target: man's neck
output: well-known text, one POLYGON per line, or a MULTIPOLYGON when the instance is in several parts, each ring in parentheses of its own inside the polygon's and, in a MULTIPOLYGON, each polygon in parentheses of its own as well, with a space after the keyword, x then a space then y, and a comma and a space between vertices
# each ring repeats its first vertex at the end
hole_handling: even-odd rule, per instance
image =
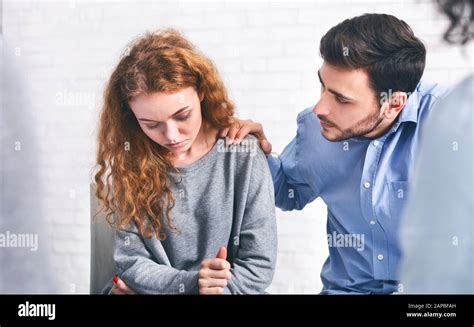
POLYGON ((375 139, 380 137, 388 132, 391 128, 398 120, 400 116, 401 112, 400 110, 400 113, 392 120, 390 120, 384 119, 377 128, 363 136, 370 139, 375 139))

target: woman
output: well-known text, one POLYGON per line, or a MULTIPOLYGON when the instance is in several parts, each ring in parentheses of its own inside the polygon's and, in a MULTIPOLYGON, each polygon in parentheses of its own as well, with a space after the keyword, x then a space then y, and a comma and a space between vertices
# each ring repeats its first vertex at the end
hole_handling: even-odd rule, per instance
MULTIPOLYGON (((276 231, 273 186, 265 156, 258 146, 249 146, 258 141, 252 137, 244 138, 244 145, 228 147, 218 136, 218 131, 229 127, 232 121, 234 107, 212 62, 202 54, 176 30, 167 29, 149 33, 132 43, 127 54, 123 56, 111 76, 105 91, 105 100, 100 119, 97 160, 98 170, 96 175, 97 193, 108 213, 107 220, 117 228, 114 258, 120 279, 134 292, 145 294, 222 294, 263 293, 272 280, 276 254, 276 231), (106 184, 110 184, 111 194, 103 194, 106 184)), ((112 293, 124 293, 115 286, 112 293)))

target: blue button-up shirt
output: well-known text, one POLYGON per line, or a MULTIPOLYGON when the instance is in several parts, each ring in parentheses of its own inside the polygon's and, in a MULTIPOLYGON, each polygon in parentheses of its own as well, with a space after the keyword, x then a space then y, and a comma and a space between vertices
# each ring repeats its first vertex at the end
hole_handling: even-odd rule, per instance
POLYGON ((375 139, 358 137, 336 142, 330 142, 322 136, 318 117, 308 108, 299 114, 297 120, 297 134, 279 157, 267 156, 274 183, 276 205, 283 210, 300 210, 320 196, 327 206, 327 237, 329 248, 329 256, 322 267, 321 276, 323 284, 323 293, 391 293, 398 290, 399 263, 401 254, 398 237, 401 214, 409 193, 411 177, 423 124, 437 100, 445 96, 448 90, 437 85, 419 84, 414 93, 410 95, 397 120, 385 134, 375 139))

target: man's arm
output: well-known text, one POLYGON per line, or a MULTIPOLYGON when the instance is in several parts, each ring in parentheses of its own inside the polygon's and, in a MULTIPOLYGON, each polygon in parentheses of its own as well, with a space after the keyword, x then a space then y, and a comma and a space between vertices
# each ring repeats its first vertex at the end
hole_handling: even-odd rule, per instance
MULTIPOLYGON (((302 149, 300 145, 303 136, 298 125, 297 136, 286 146, 283 152, 280 156, 269 155, 272 148, 271 144, 267 139, 263 130, 263 126, 259 123, 251 120, 240 120, 235 118, 231 127, 225 129, 220 132, 220 137, 226 137, 234 143, 239 143, 246 135, 251 134, 255 135, 259 141, 260 145, 267 156, 268 165, 269 165, 273 180, 276 206, 284 210, 300 210, 319 196, 319 193, 311 187, 305 177, 300 171, 299 166, 301 158, 300 151, 310 151, 310 149, 302 149)), ((304 119, 300 114, 297 121, 304 119)))

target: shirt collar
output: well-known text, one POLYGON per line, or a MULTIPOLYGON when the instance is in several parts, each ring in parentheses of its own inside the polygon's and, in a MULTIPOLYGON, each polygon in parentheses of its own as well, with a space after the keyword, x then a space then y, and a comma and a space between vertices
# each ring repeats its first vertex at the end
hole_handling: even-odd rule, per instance
MULTIPOLYGON (((420 81, 417 86, 414 92, 410 94, 405 105, 402 110, 397 120, 388 131, 381 136, 380 137, 381 140, 385 140, 386 137, 390 134, 397 131, 399 127, 402 123, 408 122, 412 122, 417 124, 418 120, 418 112, 422 96, 420 88, 422 87, 422 82, 420 81)), ((354 137, 350 140, 359 141, 370 141, 370 139, 363 137, 354 137)))
POLYGON ((400 114, 398 121, 395 125, 397 127, 402 123, 407 122, 411 122, 418 123, 418 111, 420 104, 421 98, 421 94, 420 89, 422 82, 420 81, 417 86, 414 92, 410 94, 405 105, 400 114))

